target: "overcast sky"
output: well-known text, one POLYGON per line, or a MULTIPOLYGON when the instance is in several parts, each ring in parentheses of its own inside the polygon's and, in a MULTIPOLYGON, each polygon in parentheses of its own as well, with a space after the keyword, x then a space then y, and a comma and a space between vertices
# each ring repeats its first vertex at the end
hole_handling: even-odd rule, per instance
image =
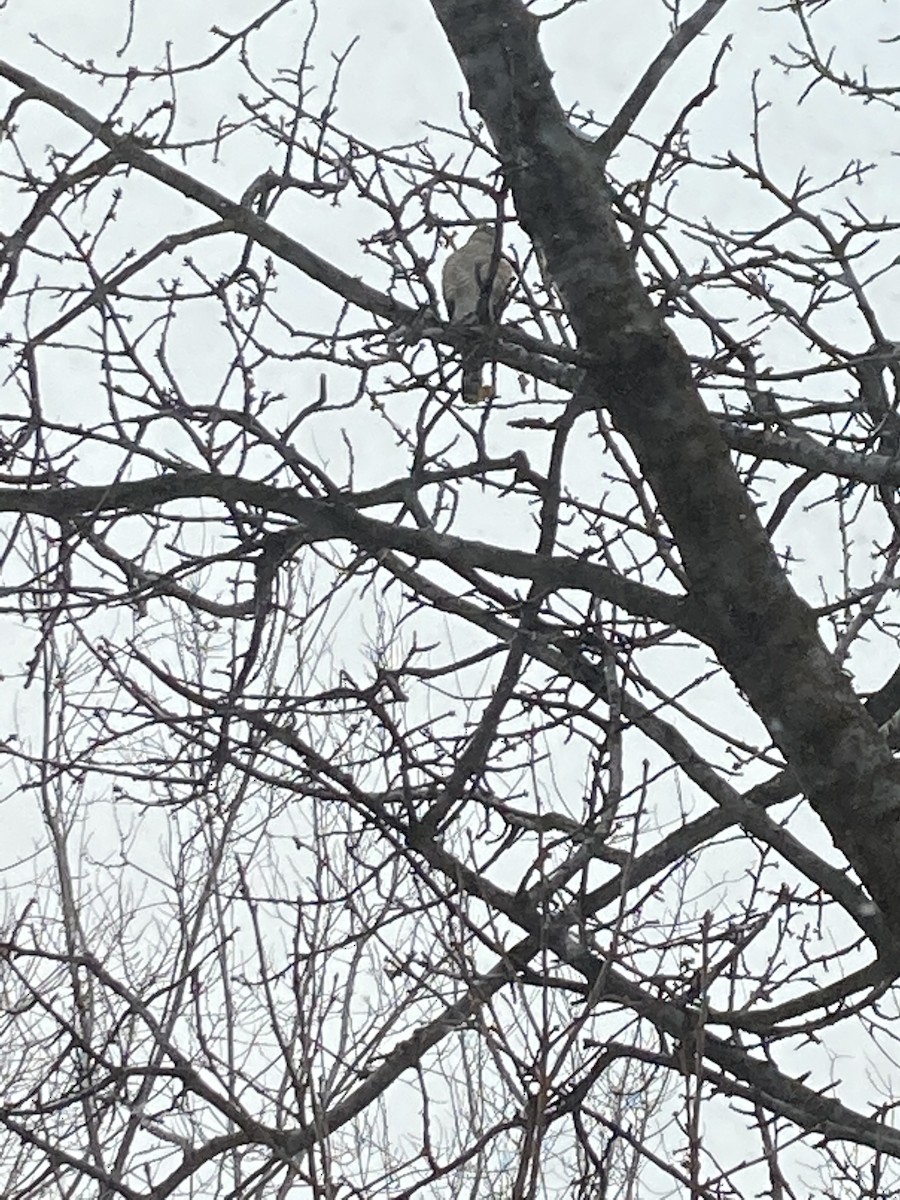
MULTIPOLYGON (((897 186, 896 115, 888 109, 839 98, 823 86, 797 107, 808 76, 786 73, 776 60, 789 60, 799 32, 790 12, 767 11, 753 0, 729 0, 702 38, 691 45, 637 124, 638 132, 657 139, 669 128, 675 112, 703 86, 723 39, 732 38, 714 97, 689 122, 694 150, 699 156, 750 155, 751 85, 757 72, 758 96, 772 105, 762 121, 766 162, 778 183, 788 191, 802 165, 825 183, 853 159, 878 162, 878 174, 844 188, 873 218, 890 211, 897 186)), ((427 124, 455 128, 464 81, 427 0, 328 0, 322 4, 310 54, 321 103, 326 99, 336 57, 350 50, 338 96, 337 126, 376 146, 419 140, 427 124)), ((125 4, 94 0, 87 5, 61 4, 56 0, 8 0, 3 13, 2 55, 103 116, 119 97, 116 81, 100 85, 42 47, 118 74, 134 64, 148 70, 170 54, 176 68, 200 61, 222 44, 210 31, 210 13, 226 32, 245 25, 262 10, 258 3, 176 4, 125 4)), ((544 26, 543 42, 561 100, 608 122, 667 38, 668 12, 655 0, 586 0, 544 26)), ((383 215, 346 194, 338 206, 294 195, 277 211, 275 221, 318 253, 381 287, 386 274, 358 245, 384 221, 383 215)), ((896 8, 879 0, 856 0, 851 21, 847 4, 831 4, 814 24, 824 54, 837 44, 833 69, 859 75, 866 65, 872 82, 888 82, 897 46, 878 42, 897 34, 896 8)), ((250 90, 231 53, 210 69, 179 76, 176 137, 208 137, 223 113, 240 114, 239 95, 250 90)), ((156 184, 131 185, 107 246, 145 248, 170 227, 197 224, 209 216, 156 184)), ((834 569, 840 549, 830 516, 797 508, 780 532, 780 546, 794 555, 793 580, 814 603, 821 599, 820 578, 834 569)), ((684 186, 676 201, 683 212, 755 226, 768 205, 755 186, 708 172, 690 194, 684 186)), ((253 135, 227 140, 217 162, 204 150, 190 158, 190 169, 235 199, 273 160, 271 146, 253 135)), ((304 2, 287 7, 250 42, 251 59, 262 77, 298 66, 312 11, 304 2)), ((182 340, 180 370, 193 403, 210 403, 222 375, 214 354, 221 334, 215 312, 207 325, 198 314, 182 340)), ((369 452, 356 462, 358 484, 376 484, 403 466, 389 429, 361 409, 353 417, 369 452)), ((328 327, 323 313, 339 310, 335 298, 283 267, 278 280, 280 295, 309 324, 328 327)), ((79 364, 69 356, 51 355, 42 360, 49 412, 69 406, 79 364)), ((524 447, 539 463, 548 443, 495 417, 490 424, 491 449, 498 454, 524 447)), ((260 383, 286 392, 291 402, 319 384, 316 363, 304 372, 272 363, 260 383)), ((900 338, 898 285, 896 271, 887 273, 871 290, 887 335, 900 338)), ((32 105, 26 127, 38 156, 59 138, 76 145, 81 135, 47 114, 35 123, 32 105)), ((497 534, 491 508, 465 502, 458 530, 479 538, 497 534)), ((765 343, 773 367, 797 367, 807 353, 797 339, 777 335, 765 343)), ((636 143, 625 146, 613 166, 621 181, 640 176, 651 152, 636 143)), ((836 308, 832 319, 847 343, 862 352, 870 340, 854 316, 836 308)), ((132 117, 170 96, 167 82, 138 89, 132 117)), ((880 654, 853 663, 866 687, 880 683, 885 669, 880 654)), ((336 463, 344 452, 337 428, 315 448, 325 462, 336 463)), ((520 529, 528 545, 530 521, 517 526, 507 502, 503 535, 513 543, 520 529)), ((85 482, 98 482, 106 461, 101 457, 79 464, 85 482)), ((18 218, 23 200, 4 194, 3 227, 18 218)), ((234 248, 221 243, 203 250, 213 261, 230 262, 234 248)), ((858 584, 867 584, 872 567, 864 552, 857 557, 858 584)), ((179 272, 175 257, 153 266, 150 275, 179 272)), ((427 135, 438 154, 454 144, 433 131, 427 135)), ((94 376, 88 372, 78 395, 89 405, 94 376)), ((331 371, 336 393, 353 382, 331 371)), ((595 470, 588 457, 572 469, 595 470)), ((881 265, 900 249, 889 244, 881 265)), ((561 7, 548 0, 539 11, 561 7)), ((181 449, 176 434, 168 449, 181 449)))
MULTIPOLYGON (((802 165, 826 181, 853 159, 879 162, 878 173, 860 193, 872 218, 891 211, 897 191, 897 115, 887 109, 843 100, 821 87, 798 108, 806 78, 787 74, 773 59, 789 57, 797 26, 789 12, 766 12, 753 0, 730 0, 705 36, 691 47, 642 117, 638 129, 654 139, 666 131, 674 114, 704 83, 721 41, 732 34, 733 46, 720 71, 718 94, 690 123, 695 152, 703 156, 750 153, 751 85, 757 71, 759 95, 773 104, 764 124, 767 162, 787 190, 802 165)), ((338 99, 337 126, 377 146, 421 139, 424 125, 455 126, 464 81, 427 0, 323 0, 312 55, 324 103, 334 62, 357 38, 347 62, 338 99)), ((35 43, 32 34, 75 61, 90 60, 111 73, 161 63, 169 41, 176 66, 199 60, 221 44, 209 31, 211 16, 224 30, 241 26, 260 10, 258 3, 136 3, 132 31, 128 4, 99 0, 80 5, 52 0, 9 0, 0 12, 2 56, 76 99, 100 117, 116 101, 116 84, 98 85, 35 43)), ((657 0, 587 0, 545 27, 544 45, 561 99, 608 122, 666 38, 668 13, 657 0)), ((900 33, 896 0, 855 0, 831 5, 817 25, 825 52, 837 42, 835 69, 860 74, 865 63, 873 82, 890 81, 898 46, 878 43, 900 33)), ((298 226, 288 230, 317 252, 382 287, 376 264, 362 253, 357 240, 373 232, 379 214, 349 198, 339 207, 298 198, 278 211, 278 224, 290 215, 298 226)), ((182 136, 208 136, 223 112, 236 113, 236 97, 248 85, 230 57, 217 67, 179 81, 178 128, 182 136)), ((811 600, 817 598, 818 581, 837 561, 831 518, 799 510, 782 535, 798 558, 794 576, 811 600)), ((217 164, 202 152, 189 161, 189 168, 235 199, 271 162, 263 141, 240 137, 227 144, 217 164)), ((147 246, 174 218, 187 224, 209 219, 181 199, 155 189, 150 203, 137 194, 120 226, 121 245, 147 246)), ((308 26, 308 6, 300 0, 253 40, 253 60, 262 74, 297 65, 308 26)), ((754 190, 722 180, 683 202, 701 219, 705 215, 757 224, 762 200, 754 190)), ((183 368, 198 402, 209 402, 208 360, 193 353, 199 341, 213 346, 217 331, 194 328, 183 368)), ((360 464, 361 484, 375 483, 395 472, 386 465, 396 450, 384 427, 371 424, 370 458, 360 464)), ((894 271, 871 289, 887 335, 900 339, 900 290, 894 271)), ((313 320, 329 302, 317 289, 283 271, 280 287, 297 289, 297 309, 313 320)), ((537 455, 547 440, 507 433, 499 421, 493 433, 497 453, 524 445, 537 455)), ((620 179, 633 178, 647 160, 647 151, 633 145, 613 164, 620 179)), ((491 517, 475 509, 465 513, 461 532, 483 537, 497 534, 491 517)), ((71 362, 58 360, 45 368, 63 397, 72 395, 71 362)), ((802 348, 788 338, 769 346, 776 366, 795 365, 802 348)), ((867 684, 882 682, 885 669, 882 655, 854 664, 867 684)), ((297 392, 298 375, 273 368, 267 384, 297 392)), ((48 118, 47 127, 30 135, 45 142, 73 134, 48 118)), ((12 225, 17 199, 6 195, 0 228, 12 225)), ((337 440, 320 448, 324 458, 341 452, 337 440)), ((168 85, 160 84, 153 98, 165 99, 168 85)), ((858 351, 869 342, 860 328, 858 351)), ((142 108, 151 93, 138 92, 142 108)), ((888 247, 883 265, 898 250, 888 247)), ((313 388, 318 368, 307 377, 313 388)))
MULTIPOLYGON (((669 128, 673 115, 705 82, 714 56, 727 36, 733 45, 722 65, 717 94, 689 121, 694 151, 700 155, 750 154, 751 86, 756 71, 759 96, 772 104, 762 123, 767 166, 787 191, 802 165, 824 182, 855 158, 879 163, 877 175, 843 188, 874 217, 890 210, 897 186, 896 114, 879 106, 839 100, 830 89, 818 88, 800 108, 796 102, 809 77, 786 73, 775 59, 789 60, 798 29, 791 13, 766 10, 753 0, 730 0, 702 37, 690 47, 641 118, 637 131, 658 138, 669 128)), ((336 124, 359 138, 381 146, 422 138, 425 124, 455 127, 464 82, 427 0, 328 0, 322 4, 311 56, 323 104, 336 59, 354 43, 342 76, 336 124)), ((3 12, 3 55, 103 116, 118 98, 116 82, 100 85, 39 45, 37 39, 64 55, 120 74, 133 64, 146 69, 163 61, 168 43, 175 67, 199 61, 221 44, 209 30, 211 7, 197 4, 126 5, 98 0, 85 5, 61 4, 56 0, 8 0, 3 12)), ((561 99, 608 121, 666 39, 668 14, 657 0, 587 0, 544 26, 544 45, 561 99)), ((385 273, 358 246, 384 216, 346 195, 338 206, 293 195, 275 218, 315 251, 382 287, 385 273)), ((852 5, 832 3, 815 24, 824 54, 837 42, 834 68, 888 83, 896 46, 878 42, 897 33, 895 6, 875 0, 858 0, 852 5)), ((179 77, 178 134, 208 137, 223 112, 234 116, 248 84, 230 55, 209 70, 179 77)), ((143 249, 174 223, 186 226, 209 218, 181 198, 152 184, 129 188, 111 245, 143 249)), ((779 535, 795 556, 794 579, 812 601, 819 600, 819 578, 833 568, 839 548, 827 518, 797 509, 779 535)), ((273 162, 270 146, 250 135, 226 143, 217 163, 204 150, 191 157, 190 168, 233 198, 273 162)), ((733 176, 706 174, 694 193, 677 197, 682 211, 753 226, 767 203, 754 186, 739 186, 733 176)), ((310 20, 310 6, 297 2, 251 39, 251 58, 262 76, 297 66, 310 20)), ((181 365, 193 402, 208 403, 220 378, 210 370, 219 327, 217 318, 189 329, 181 365), (199 342, 209 351, 201 359, 194 351, 199 342)), ((323 313, 339 306, 320 289, 282 267, 278 288, 303 317, 324 326, 323 313)), ((394 450, 388 429, 374 421, 365 434, 372 453, 356 464, 361 484, 380 483, 394 450)), ((73 360, 55 355, 43 361, 49 408, 70 403, 73 360)), ((897 273, 893 270, 871 288, 887 336, 900 337, 897 273)), ((540 456, 547 440, 491 422, 492 448, 499 453, 522 447, 540 456)), ((317 386, 318 366, 305 375, 271 364, 264 383, 294 395, 317 386)), ((795 338, 770 337, 766 344, 773 367, 797 367, 807 351, 795 338)), ((231 1, 214 5, 215 22, 227 31, 246 24, 262 6, 231 1)), ((26 127, 35 147, 81 136, 47 115, 26 127)), ((647 149, 635 144, 625 147, 613 167, 622 181, 638 176, 648 160, 647 149)), ((847 343, 862 351, 870 341, 854 316, 835 308, 833 320, 847 343)), ((463 515, 463 530, 476 537, 492 534, 488 512, 477 506, 463 515)), ((138 90, 133 116, 169 96, 167 82, 138 90)), ((877 656, 871 664, 855 663, 869 685, 879 681, 883 666, 877 656)), ((3 227, 19 217, 21 199, 4 194, 3 227)), ((204 252, 227 261, 233 249, 212 247, 204 252)), ((342 451, 325 440, 319 449, 325 459, 342 451)), ((870 567, 862 555, 857 583, 865 584, 870 567)), ((164 262, 152 274, 178 270, 178 261, 164 262)), ((430 132, 436 151, 453 144, 430 132)), ((888 244, 881 266, 900 249, 888 244)), ((541 12, 560 7, 548 0, 541 12)))

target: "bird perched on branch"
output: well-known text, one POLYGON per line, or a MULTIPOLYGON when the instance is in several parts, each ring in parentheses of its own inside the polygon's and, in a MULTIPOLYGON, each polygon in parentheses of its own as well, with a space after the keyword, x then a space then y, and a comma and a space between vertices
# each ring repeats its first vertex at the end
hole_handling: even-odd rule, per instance
MULTIPOLYGON (((495 226, 479 224, 465 245, 451 254, 445 261, 442 274, 442 291, 450 322, 464 321, 488 326, 496 322, 513 278, 513 267, 500 253, 495 226)), ((487 397, 481 379, 485 357, 483 347, 476 345, 473 349, 464 351, 462 361, 463 377, 462 394, 465 403, 477 403, 487 397)))

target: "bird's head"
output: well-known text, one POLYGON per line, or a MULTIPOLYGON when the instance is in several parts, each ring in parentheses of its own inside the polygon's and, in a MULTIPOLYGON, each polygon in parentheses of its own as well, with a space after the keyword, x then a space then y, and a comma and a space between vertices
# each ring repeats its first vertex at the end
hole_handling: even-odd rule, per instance
POLYGON ((474 229, 469 239, 469 244, 475 243, 476 245, 482 243, 487 246, 493 247, 496 237, 496 225, 492 223, 483 221, 476 224, 474 229))

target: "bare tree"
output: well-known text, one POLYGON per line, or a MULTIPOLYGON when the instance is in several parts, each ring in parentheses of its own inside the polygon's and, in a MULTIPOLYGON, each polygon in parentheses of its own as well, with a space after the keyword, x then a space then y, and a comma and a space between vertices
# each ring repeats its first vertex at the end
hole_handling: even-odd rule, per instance
POLYGON ((713 150, 694 131, 716 107, 740 29, 726 1, 644 3, 670 26, 631 92, 607 113, 560 99, 544 35, 602 20, 577 0, 430 0, 467 89, 452 128, 427 115, 421 142, 373 146, 340 123, 354 56, 319 41, 316 7, 276 2, 237 30, 213 29, 214 48, 125 69, 46 48, 46 79, 3 61, 2 177, 4 697, 6 708, 1 996, 3 1197, 560 1197, 896 1195, 900 1134, 894 1127, 900 851, 900 675, 895 598, 900 537, 900 358, 888 324, 900 213, 885 212, 880 180, 892 164, 855 158, 827 177, 794 155, 791 177, 770 164, 773 116, 823 111, 856 135, 896 112, 900 86, 847 63, 829 43, 830 0, 796 0, 755 14, 783 80, 774 101, 757 74, 741 90, 750 119, 713 150), (502 320, 446 321, 437 292, 443 260, 484 220, 497 232, 480 290, 516 272, 502 320), (461 362, 490 364, 479 406, 461 404, 461 362), (326 218, 344 224, 346 258, 333 262, 316 248, 326 218), (191 107, 202 92, 223 98, 218 122, 202 130, 191 107), (333 53, 333 79, 317 89, 314 65, 333 53))

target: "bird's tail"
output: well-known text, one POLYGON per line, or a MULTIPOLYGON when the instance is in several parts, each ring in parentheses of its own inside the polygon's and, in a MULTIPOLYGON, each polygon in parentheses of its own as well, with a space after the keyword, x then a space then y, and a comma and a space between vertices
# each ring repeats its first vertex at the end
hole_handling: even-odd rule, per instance
POLYGON ((485 398, 482 380, 484 363, 483 356, 479 353, 469 353, 463 357, 462 366, 462 398, 466 404, 477 404, 482 402, 485 398))

